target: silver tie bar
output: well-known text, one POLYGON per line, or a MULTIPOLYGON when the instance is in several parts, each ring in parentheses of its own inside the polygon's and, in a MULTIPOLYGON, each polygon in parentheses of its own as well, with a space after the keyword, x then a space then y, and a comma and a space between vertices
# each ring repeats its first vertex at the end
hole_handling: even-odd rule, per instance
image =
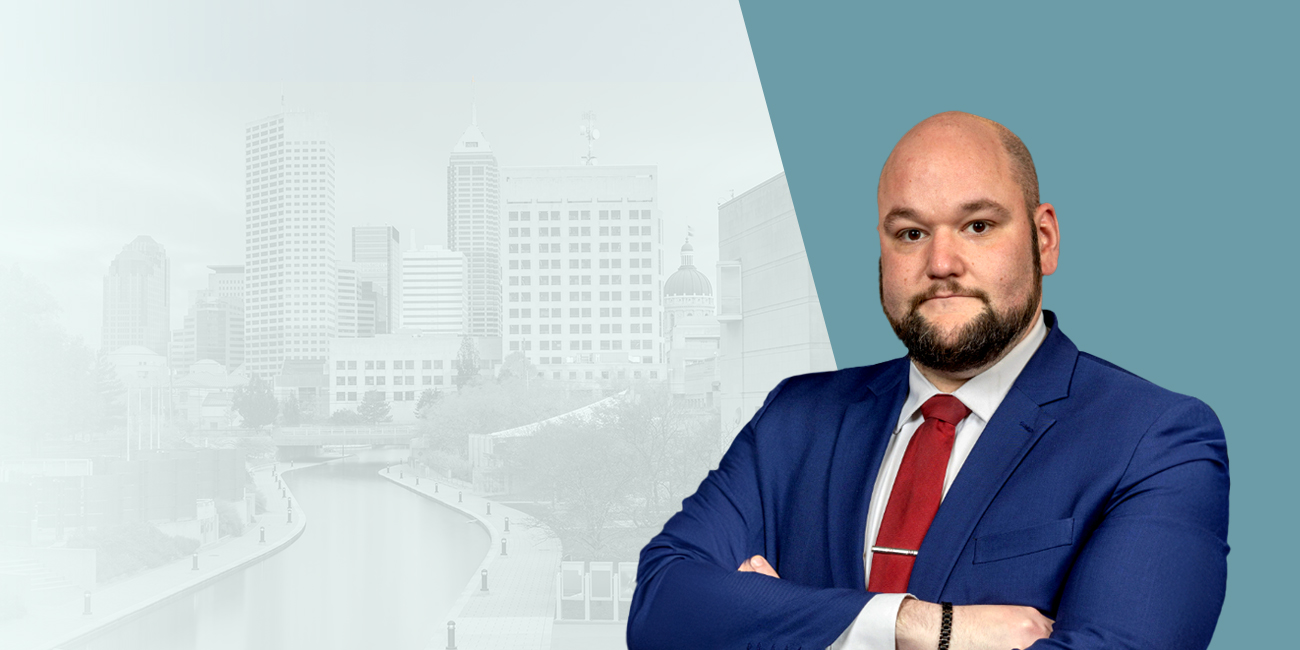
POLYGON ((917 556, 919 551, 915 550, 876 546, 872 546, 871 549, 872 552, 895 554, 911 556, 917 556))

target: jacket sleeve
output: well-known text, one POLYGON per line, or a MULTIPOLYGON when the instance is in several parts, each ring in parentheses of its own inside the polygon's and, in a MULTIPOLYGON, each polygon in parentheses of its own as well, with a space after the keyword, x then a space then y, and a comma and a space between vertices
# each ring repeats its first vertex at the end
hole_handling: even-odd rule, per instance
MULTIPOLYGON (((746 558, 764 552, 765 526, 756 451, 762 418, 777 400, 788 379, 775 388, 750 422, 741 430, 715 470, 711 471, 695 493, 683 501, 682 510, 673 516, 641 552, 637 580, 627 626, 628 650, 741 648, 822 650, 831 644, 852 622, 872 595, 860 590, 812 587, 737 569, 746 558)), ((789 435, 793 432, 771 431, 772 435, 789 435)))
POLYGON ((1226 446, 1223 430, 1215 414, 1203 402, 1189 398, 1175 404, 1158 418, 1139 443, 1125 473, 1115 489, 1103 519, 1079 555, 1065 585, 1052 636, 1033 644, 1032 649, 1155 649, 1202 650, 1209 645, 1225 596, 1229 481, 1226 446))

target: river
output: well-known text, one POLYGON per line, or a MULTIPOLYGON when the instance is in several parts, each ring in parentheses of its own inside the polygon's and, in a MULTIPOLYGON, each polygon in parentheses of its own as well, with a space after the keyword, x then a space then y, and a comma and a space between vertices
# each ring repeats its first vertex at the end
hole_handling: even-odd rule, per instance
POLYGON ((381 468, 405 457, 405 450, 366 450, 347 459, 283 474, 299 507, 309 516, 305 533, 283 551, 107 632, 78 647, 82 650, 316 650, 369 648, 423 650, 445 634, 445 616, 486 553, 490 537, 464 515, 416 495, 376 475, 381 468))

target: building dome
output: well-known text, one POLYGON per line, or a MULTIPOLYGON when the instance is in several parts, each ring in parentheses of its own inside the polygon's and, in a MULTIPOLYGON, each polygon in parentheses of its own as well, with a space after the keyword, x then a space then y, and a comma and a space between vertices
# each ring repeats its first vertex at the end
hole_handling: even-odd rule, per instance
POLYGON ((678 270, 669 277, 664 286, 664 296, 712 296, 711 282, 708 277, 693 266, 693 248, 687 241, 682 247, 682 263, 678 270))

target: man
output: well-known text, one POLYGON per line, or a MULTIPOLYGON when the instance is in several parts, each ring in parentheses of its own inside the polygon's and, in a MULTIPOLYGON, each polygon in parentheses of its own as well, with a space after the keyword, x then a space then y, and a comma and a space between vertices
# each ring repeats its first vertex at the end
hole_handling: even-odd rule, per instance
POLYGON ((1054 206, 1040 202, 1032 159, 1018 138, 1000 124, 972 115, 946 112, 923 121, 902 138, 884 165, 878 188, 881 303, 888 320, 909 351, 908 357, 868 367, 793 377, 779 383, 699 489, 642 552, 628 627, 628 648, 877 649, 1206 648, 1223 602, 1226 578, 1228 472, 1223 430, 1213 412, 1200 401, 1167 391, 1077 349, 1062 332, 1054 315, 1041 309, 1041 277, 1056 271, 1060 238, 1054 206))

